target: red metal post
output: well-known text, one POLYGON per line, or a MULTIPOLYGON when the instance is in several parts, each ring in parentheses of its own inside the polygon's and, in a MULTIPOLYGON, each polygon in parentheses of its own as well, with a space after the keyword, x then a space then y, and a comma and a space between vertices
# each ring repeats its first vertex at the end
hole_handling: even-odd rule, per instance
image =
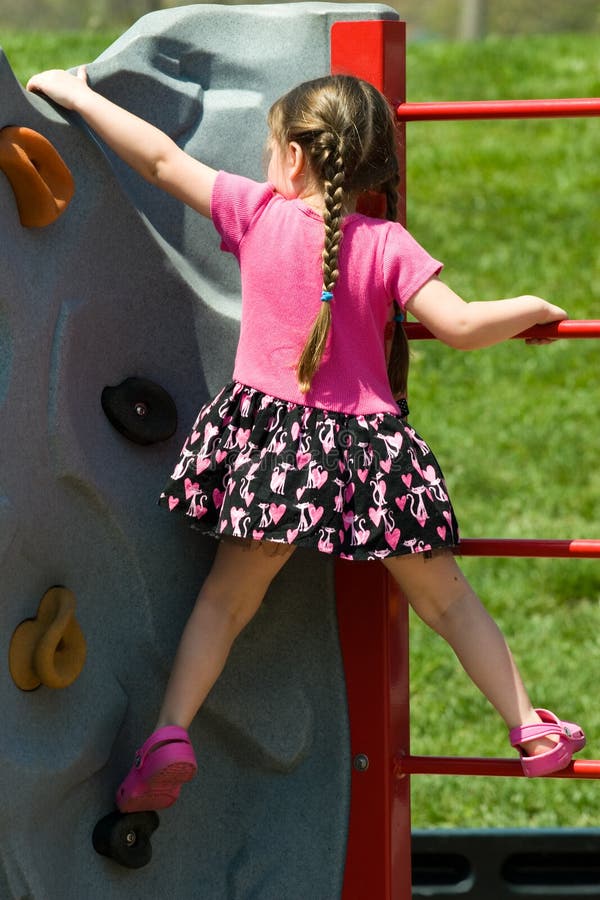
MULTIPOLYGON (((406 34, 404 21, 383 21, 337 22, 331 27, 331 74, 351 74, 370 82, 388 98, 394 107, 405 102, 405 72, 406 34)), ((401 181, 399 192, 398 220, 406 225, 406 148, 404 122, 399 121, 397 131, 401 181)), ((362 205, 360 210, 369 214, 369 209, 362 205)), ((376 207, 372 214, 382 215, 376 207)))
POLYGON ((467 101, 404 103, 398 105, 397 116, 403 121, 414 121, 525 118, 583 117, 600 115, 600 98, 568 98, 566 99, 548 99, 489 101, 467 101))
POLYGON ((340 639, 344 661, 349 712, 352 766, 351 785, 351 805, 342 900, 411 900, 409 776, 398 777, 394 770, 394 761, 398 753, 409 754, 408 731, 408 648, 406 640, 407 609, 383 565, 372 562, 336 561, 336 592, 340 639))
MULTIPOLYGON (((351 805, 342 900, 412 900, 411 863, 410 774, 498 775, 522 776, 519 760, 457 759, 410 756, 408 608, 384 567, 373 563, 354 563, 336 559, 335 584, 340 637, 344 661, 351 732, 352 774, 351 805)), ((600 115, 600 99, 583 99, 411 104, 405 102, 405 25, 395 21, 336 22, 331 33, 331 72, 354 74, 376 85, 395 105, 398 119, 398 141, 402 178, 399 220, 405 223, 405 122, 419 120, 552 117, 600 115)), ((461 541, 462 555, 581 557, 600 557, 600 541, 466 540, 461 541)), ((566 322, 534 327, 516 337, 557 338, 600 338, 600 321, 566 322)), ((578 760, 553 777, 599 778, 600 761, 578 760)), ((410 339, 428 339, 434 336, 417 322, 405 326, 410 339)), ((370 198, 360 211, 381 215, 377 199, 370 198)))
POLYGON ((536 558, 600 558, 600 540, 556 540, 534 539, 461 539, 459 554, 465 556, 521 557, 536 558))
MULTIPOLYGON (((465 776, 475 776, 526 777, 523 772, 520 760, 516 759, 475 758, 420 756, 413 756, 406 758, 399 756, 396 760, 395 769, 396 777, 402 777, 405 773, 465 776)), ((582 780, 597 780, 600 776, 600 760, 574 760, 564 769, 544 777, 549 778, 566 778, 582 780)))
MULTIPOLYGON (((394 760, 398 754, 409 754, 408 615, 407 606, 384 567, 374 562, 362 563, 337 560, 336 565, 336 595, 339 630, 345 669, 351 733, 351 750, 353 762, 351 804, 343 894, 343 900, 410 900, 412 894, 411 861, 410 775, 394 776, 394 760)), ((394 105, 405 100, 405 24, 396 21, 335 22, 331 34, 331 71, 335 74, 352 74, 372 83, 387 96, 394 105)), ((400 186, 399 219, 405 223, 405 127, 398 123, 398 144, 402 181, 400 186)), ((382 215, 377 202, 372 199, 359 208, 367 214, 382 215)))
MULTIPOLYGON (((600 337, 600 320, 565 320, 560 322, 534 326, 516 335, 515 339, 537 338, 564 339, 591 339, 600 337)), ((435 339, 434 335, 422 324, 415 322, 409 322, 404 326, 409 340, 426 340, 435 339)))

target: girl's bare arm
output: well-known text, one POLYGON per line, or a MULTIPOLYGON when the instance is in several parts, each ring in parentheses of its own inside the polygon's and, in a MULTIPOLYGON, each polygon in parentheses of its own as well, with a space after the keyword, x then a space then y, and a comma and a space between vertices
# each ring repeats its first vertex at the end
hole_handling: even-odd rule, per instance
POLYGON ((77 76, 61 70, 51 70, 32 77, 26 86, 29 91, 42 94, 59 104, 80 114, 97 135, 127 163, 148 181, 176 197, 205 216, 210 217, 210 200, 217 171, 198 161, 180 149, 170 137, 146 121, 130 113, 92 90, 87 83, 85 69, 81 68, 77 76))
POLYGON ((502 300, 466 302, 437 278, 431 278, 408 302, 406 308, 413 315, 440 340, 452 347, 463 350, 479 349, 501 342, 537 324, 544 324, 569 318, 563 309, 535 296, 527 295, 502 300))

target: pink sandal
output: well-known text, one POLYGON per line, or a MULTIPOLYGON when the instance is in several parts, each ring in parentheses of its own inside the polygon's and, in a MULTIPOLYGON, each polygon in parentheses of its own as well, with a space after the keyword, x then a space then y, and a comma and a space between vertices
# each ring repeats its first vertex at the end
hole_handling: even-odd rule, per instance
POLYGON ((583 730, 577 724, 559 720, 557 716, 549 710, 541 709, 535 709, 542 720, 542 724, 536 724, 520 726, 512 729, 509 734, 510 744, 520 752, 523 773, 529 777, 534 777, 547 775, 565 768, 571 761, 573 753, 577 752, 585 746, 586 740, 583 730), (559 738, 555 747, 549 751, 531 756, 527 756, 520 745, 524 742, 557 734, 559 738))
POLYGON ((120 812, 135 812, 162 809, 171 806, 178 798, 182 784, 192 779, 197 771, 196 758, 188 735, 185 729, 177 726, 166 726, 155 731, 136 753, 134 765, 116 792, 116 802, 120 812))

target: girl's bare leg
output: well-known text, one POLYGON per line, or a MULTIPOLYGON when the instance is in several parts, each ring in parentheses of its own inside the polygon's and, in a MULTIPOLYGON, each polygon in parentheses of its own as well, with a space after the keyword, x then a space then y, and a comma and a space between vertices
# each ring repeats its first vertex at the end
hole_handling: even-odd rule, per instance
MULTIPOLYGON (((454 651, 468 675, 496 709, 509 729, 524 724, 539 724, 541 720, 533 708, 512 655, 500 630, 475 593, 455 561, 452 551, 436 551, 429 559, 423 554, 389 557, 383 561, 418 616, 447 641, 454 651)), ((543 738, 522 744, 530 756, 551 749, 557 742, 551 738, 543 738)))
POLYGON ((187 729, 223 669, 235 639, 257 611, 272 580, 295 550, 295 546, 266 541, 262 542, 233 538, 222 538, 214 561, 183 632, 160 712, 156 728, 168 725, 177 725, 187 729))

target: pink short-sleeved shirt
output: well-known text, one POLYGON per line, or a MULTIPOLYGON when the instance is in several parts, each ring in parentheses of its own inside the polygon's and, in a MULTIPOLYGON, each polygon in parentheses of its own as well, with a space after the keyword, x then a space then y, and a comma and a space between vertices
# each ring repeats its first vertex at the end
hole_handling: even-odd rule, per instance
POLYGON ((324 234, 323 220, 319 213, 299 200, 286 200, 270 185, 220 171, 216 179, 211 200, 211 215, 221 239, 221 248, 234 254, 240 263, 242 290, 241 329, 232 378, 273 396, 296 403, 356 415, 383 412, 399 413, 387 377, 384 332, 393 298, 403 308, 412 295, 442 268, 399 223, 375 219, 356 213, 345 216, 339 258, 339 276, 331 303, 332 323, 322 361, 307 395, 300 392, 294 370, 320 306, 322 287, 321 257, 324 234))

